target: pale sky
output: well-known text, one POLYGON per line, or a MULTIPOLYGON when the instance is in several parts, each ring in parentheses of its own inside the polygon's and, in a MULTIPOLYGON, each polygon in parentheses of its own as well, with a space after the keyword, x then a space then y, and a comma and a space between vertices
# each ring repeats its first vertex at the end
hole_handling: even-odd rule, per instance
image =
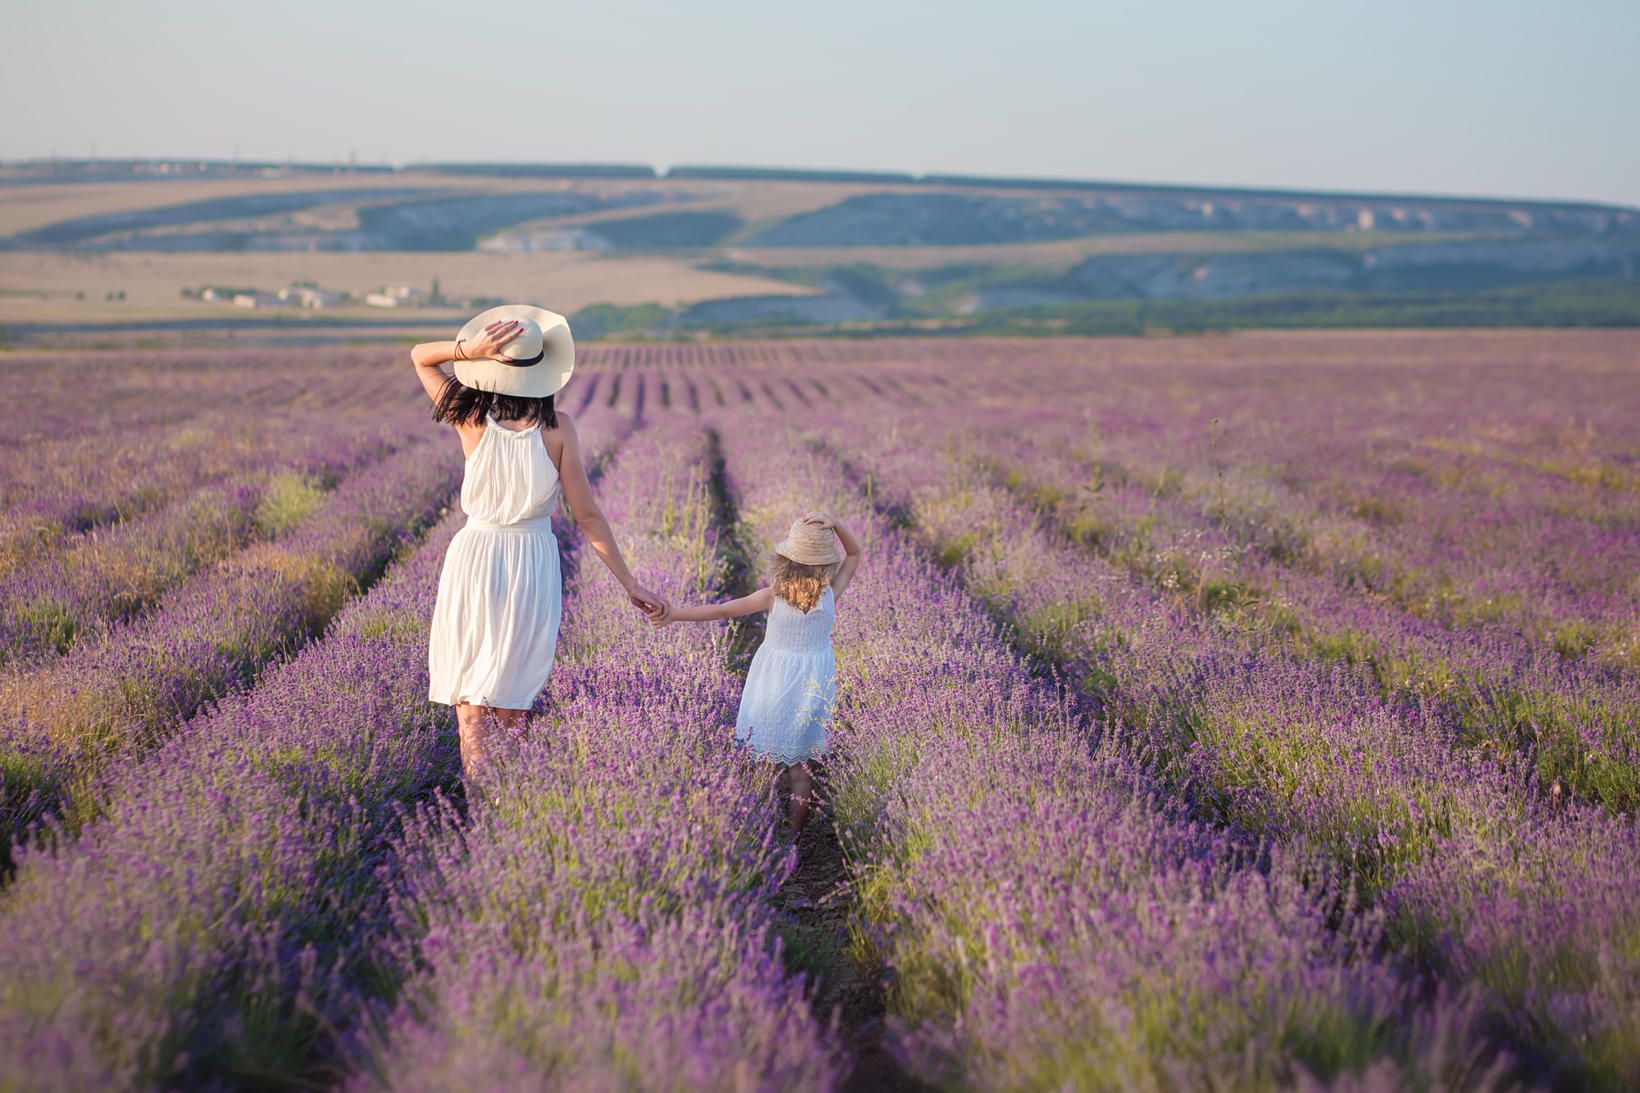
POLYGON ((488 0, 433 4, 419 0, 0 0, 0 158, 102 155, 321 160, 475 160, 741 164, 1604 200, 1640 205, 1640 0, 1247 0, 933 2, 838 0, 822 5, 760 0, 558 3, 488 0))

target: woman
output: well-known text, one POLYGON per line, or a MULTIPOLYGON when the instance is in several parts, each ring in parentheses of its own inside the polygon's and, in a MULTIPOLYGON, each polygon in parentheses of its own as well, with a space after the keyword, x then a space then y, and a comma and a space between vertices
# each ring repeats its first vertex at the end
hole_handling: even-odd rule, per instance
POLYGON ((560 491, 592 549, 626 590, 629 600, 653 620, 663 616, 667 603, 635 581, 592 494, 573 420, 553 404, 573 370, 573 342, 564 317, 538 308, 512 304, 485 312, 468 323, 453 341, 418 344, 411 352, 418 376, 434 405, 434 418, 455 427, 466 457, 460 504, 469 519, 449 544, 440 577, 429 646, 430 700, 456 708, 463 772, 470 784, 486 763, 486 736, 496 723, 518 728, 546 682, 554 662, 561 611, 559 553, 550 518, 560 491))

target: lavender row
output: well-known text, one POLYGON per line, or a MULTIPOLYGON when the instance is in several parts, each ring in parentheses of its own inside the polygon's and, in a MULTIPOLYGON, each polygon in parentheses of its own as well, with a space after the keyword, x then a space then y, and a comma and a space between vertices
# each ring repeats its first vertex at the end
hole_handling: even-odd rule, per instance
MULTIPOLYGON (((457 755, 449 710, 426 701, 426 630, 445 546, 462 519, 454 513, 382 582, 340 614, 325 635, 246 693, 231 698, 185 727, 160 749, 114 773, 104 814, 77 837, 23 853, 0 928, 0 1085, 46 1089, 167 1087, 332 1079, 360 1009, 392 986, 393 967, 383 962, 386 898, 397 866, 388 852, 404 806, 455 779, 457 755)), ((605 457, 630 424, 589 418, 582 427, 593 458, 605 457)), ((445 437, 445 462, 455 463, 454 445, 445 437)))
MULTIPOLYGON (((27 383, 32 398, 14 402, 1 412, 0 448, 15 449, 49 446, 66 440, 168 428, 186 423, 221 406, 242 404, 283 405, 302 392, 302 372, 317 374, 311 367, 292 371, 286 362, 263 357, 264 375, 251 382, 223 368, 213 373, 184 365, 182 357, 152 353, 25 353, 8 354, 0 371, 15 387, 27 383)), ((9 464, 0 475, 0 483, 24 480, 37 469, 9 464)))
POLYGON ((1560 369, 1548 383, 1542 368, 1497 365, 1460 377, 1436 368, 1383 376, 1379 387, 1363 386, 1361 376, 1276 369, 1175 369, 1166 378, 1103 372, 1070 413, 1037 413, 1026 426, 1048 443, 1073 445, 1103 465, 1108 485, 1122 484, 1194 506, 1242 542, 1356 589, 1363 589, 1443 626, 1524 634, 1537 645, 1633 666, 1640 647, 1630 575, 1640 563, 1640 476, 1633 463, 1634 430, 1620 413, 1622 376, 1560 369))
POLYGON ((1348 896, 1302 855, 1277 854, 1260 869, 1258 846, 1187 822, 1168 804, 1149 775, 1111 750, 1092 747, 1089 727, 1014 655, 983 607, 921 554, 849 487, 836 460, 801 450, 797 437, 726 425, 725 449, 745 517, 767 543, 796 510, 834 506, 867 541, 867 559, 838 614, 840 715, 829 765, 830 806, 845 841, 869 952, 893 968, 894 1050, 922 1080, 957 1088, 1143 1087, 1214 1084, 1293 1084, 1358 1076, 1382 1082, 1467 1084, 1502 1062, 1474 1028, 1472 1009, 1444 995, 1423 1006, 1415 986, 1369 957, 1381 928, 1375 915, 1345 916, 1336 930, 1327 919, 1350 908, 1348 896))
MULTIPOLYGON (((703 628, 650 629, 599 572, 581 576, 568 598, 558 666, 529 732, 508 742, 482 800, 472 801, 470 826, 446 809, 425 815, 404 852, 417 863, 396 915, 404 963, 415 969, 398 1004, 365 1042, 364 1087, 406 1090, 463 1088, 824 1089, 835 1085, 839 1069, 832 1040, 810 1014, 801 983, 783 969, 768 901, 790 867, 776 843, 769 790, 728 745, 737 682, 724 670, 721 637, 703 628)), ((662 594, 690 601, 720 591, 723 571, 707 486, 707 452, 698 427, 674 423, 653 426, 631 443, 598 493, 636 576, 662 594)))
MULTIPOLYGON (((357 434, 426 431, 425 408, 402 396, 382 398, 357 390, 359 375, 331 377, 317 368, 307 381, 314 391, 293 380, 280 385, 291 389, 271 405, 257 400, 209 404, 209 409, 171 427, 125 426, 107 435, 77 427, 29 443, 26 457, 8 460, 0 496, 6 515, 0 523, 0 570, 50 554, 83 532, 163 506, 204 486, 243 472, 280 465, 320 479, 336 474, 332 452, 340 441, 357 434)), ((193 404, 198 394, 167 395, 193 404)), ((28 432, 28 421, 9 423, 19 432, 28 432)))
MULTIPOLYGON (((27 386, 30 397, 0 409, 0 448, 34 447, 64 439, 142 432, 182 425, 225 408, 249 417, 294 407, 333 412, 350 404, 378 405, 413 401, 403 381, 405 356, 401 349, 330 349, 321 354, 267 349, 213 350, 11 353, 0 364, 0 374, 15 387, 27 386)), ((0 483, 33 473, 29 467, 8 465, 0 483)))
POLYGON ((265 453, 273 462, 187 494, 162 509, 65 542, 48 556, 0 576, 0 602, 5 612, 0 625, 0 663, 32 663, 105 635, 110 625, 125 622, 149 609, 160 595, 197 570, 259 540, 274 538, 298 526, 344 478, 401 447, 422 431, 340 430, 331 422, 331 430, 313 438, 317 445, 307 453, 283 448, 265 453))
POLYGON ((405 447, 394 459, 340 487, 287 537, 254 545, 171 590, 151 614, 112 630, 104 641, 79 647, 47 668, 0 681, 7 708, 20 712, 0 743, 0 801, 6 834, 13 839, 44 810, 55 806, 114 757, 150 746, 204 704, 250 681, 265 664, 294 650, 320 629, 361 586, 368 586, 394 556, 435 519, 455 488, 460 466, 448 460, 444 447, 429 440, 405 447))
POLYGON ((1090 472, 1089 465, 1045 447, 1054 434, 1048 430, 1029 442, 988 434, 979 462, 998 469, 1002 480, 1083 545, 1160 590, 1168 598, 1217 617, 1229 627, 1291 651, 1300 658, 1367 671, 1384 697, 1402 707, 1428 707, 1458 741, 1483 751, 1525 752, 1534 758, 1543 781, 1553 789, 1627 812, 1640 805, 1640 676, 1567 661, 1555 653, 1523 649, 1514 635, 1484 631, 1459 632, 1421 619, 1386 601, 1342 588, 1276 560, 1284 554, 1270 545, 1290 538, 1257 521, 1267 548, 1251 552, 1226 539, 1220 528, 1152 498, 1138 505, 1079 488, 1090 472))
MULTIPOLYGON (((1179 505, 1196 510, 1238 548, 1320 578, 1341 591, 1378 600, 1433 628, 1575 663, 1630 669, 1640 666, 1640 633, 1630 575, 1640 563, 1640 510, 1628 491, 1530 476, 1524 482, 1508 475, 1468 489, 1455 486, 1405 482, 1406 471, 1383 475, 1373 488, 1353 486, 1349 508, 1319 503, 1281 482, 1270 482, 1233 455, 1214 453, 1214 472, 1179 470, 1168 486, 1179 505)), ((1365 459, 1357 458, 1331 468, 1334 477, 1358 477, 1365 459)))
POLYGON ((1032 514, 962 462, 928 458, 928 446, 909 437, 871 452, 866 459, 931 547, 961 569, 967 584, 1012 628, 1018 642, 1060 663, 1103 710, 1110 742, 1158 773, 1199 815, 1237 830, 1326 854, 1375 894, 1388 920, 1387 941, 1407 958, 1456 982, 1479 987, 1496 1020, 1550 1065, 1583 1081, 1620 1087, 1640 1076, 1640 1058, 1631 1049, 1640 1010, 1624 985, 1639 972, 1625 942, 1640 922, 1627 878, 1640 863, 1640 826, 1593 809, 1558 804, 1520 764, 1458 751, 1447 726, 1428 711, 1386 705, 1356 676, 1317 669, 1247 644, 1155 598, 1041 526, 1032 514))

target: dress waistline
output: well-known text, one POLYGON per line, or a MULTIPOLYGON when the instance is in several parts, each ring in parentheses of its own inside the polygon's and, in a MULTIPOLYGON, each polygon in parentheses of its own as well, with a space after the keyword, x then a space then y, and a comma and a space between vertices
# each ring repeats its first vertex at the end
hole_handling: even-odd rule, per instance
POLYGON ((465 528, 487 531, 508 532, 543 532, 552 533, 552 515, 545 515, 505 524, 494 523, 470 516, 466 520, 465 528))

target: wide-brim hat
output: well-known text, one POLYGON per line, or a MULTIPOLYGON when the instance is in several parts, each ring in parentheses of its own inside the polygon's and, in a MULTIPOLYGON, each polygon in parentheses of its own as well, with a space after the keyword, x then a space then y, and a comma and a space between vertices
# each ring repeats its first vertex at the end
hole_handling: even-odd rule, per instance
POLYGON ((562 315, 529 305, 504 305, 487 310, 468 321, 457 335, 457 340, 469 344, 476 339, 486 326, 497 321, 512 320, 520 324, 520 333, 503 347, 506 357, 457 359, 454 363, 454 377, 464 386, 485 392, 531 398, 542 398, 555 394, 565 386, 574 371, 574 346, 567 320, 562 315))
POLYGON ((836 564, 842 561, 842 554, 834 531, 830 528, 799 520, 792 525, 786 537, 774 548, 776 553, 798 564, 819 566, 836 564))

